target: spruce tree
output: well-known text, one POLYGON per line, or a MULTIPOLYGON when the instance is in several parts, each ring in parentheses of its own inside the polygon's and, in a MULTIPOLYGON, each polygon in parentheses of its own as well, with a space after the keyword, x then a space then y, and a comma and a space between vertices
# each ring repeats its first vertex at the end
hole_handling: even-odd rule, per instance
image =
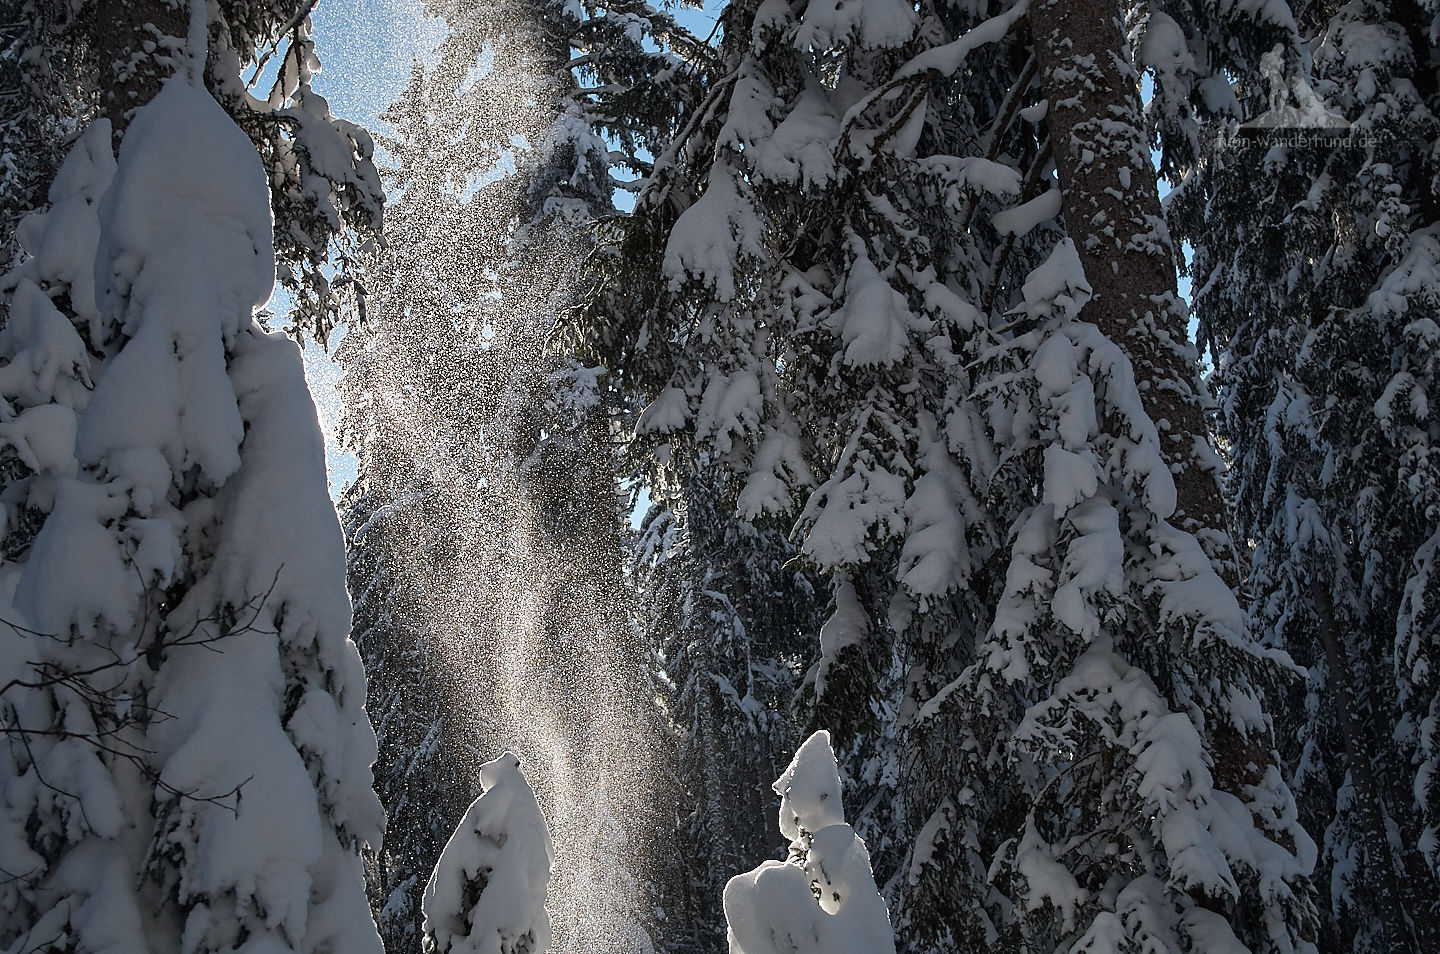
POLYGON ((555 855, 545 817, 515 755, 507 752, 480 767, 482 794, 472 803, 443 850, 424 892, 424 950, 429 954, 546 954, 550 947, 551 929, 545 902, 555 855))
MULTIPOLYGON (((596 258, 603 280, 575 334, 642 396, 635 439, 713 481, 742 516, 794 513, 800 554, 831 579, 831 607, 809 683, 814 724, 828 726, 864 808, 858 819, 906 950, 946 950, 973 945, 1150 944, 1179 949, 1290 949, 1309 931, 1308 847, 1274 753, 1265 692, 1288 661, 1259 645, 1193 529, 1225 564, 1214 504, 1188 504, 1179 528, 1173 463, 1213 482, 1193 365, 1155 366, 1130 335, 1113 342, 1080 311, 1095 294, 1077 251, 1089 234, 1069 224, 1067 168, 1057 157, 1077 123, 1048 123, 1051 73, 1029 38, 1023 4, 990 13, 874 3, 840 5, 731 4, 702 105, 658 158, 632 220, 596 258), (1161 439, 1136 381, 1188 388, 1194 413, 1161 439)), ((1172 358, 1194 360, 1169 326, 1153 331, 1172 358)), ((1093 55, 1128 64, 1129 52, 1118 35, 1093 55)), ((1155 304, 1174 325, 1173 296, 1155 304)))
POLYGON ((0 254, 8 267, 17 251, 12 235, 21 218, 44 203, 49 186, 64 156, 64 145, 88 118, 83 89, 78 87, 71 62, 76 44, 75 35, 83 29, 73 11, 33 0, 7 0, 0 8, 0 44, 0 167, 5 171, 0 180, 0 254))
MULTIPOLYGON (((1297 681, 1281 732, 1304 825, 1322 843, 1318 867, 1323 949, 1353 951, 1430 950, 1437 944, 1439 894, 1431 837, 1436 818, 1428 780, 1434 757, 1424 725, 1433 717, 1436 691, 1430 669, 1434 609, 1430 569, 1436 529, 1426 401, 1435 349, 1433 280, 1440 209, 1435 197, 1436 87, 1430 36, 1432 15, 1413 3, 1293 4, 1295 22, 1246 55, 1216 62, 1229 71, 1225 98, 1201 97, 1199 152, 1175 173, 1183 178, 1171 205, 1172 217, 1194 247, 1197 315, 1215 347, 1223 429, 1235 459, 1230 482, 1239 534, 1254 543, 1249 566, 1250 611, 1262 633, 1307 668, 1305 681, 1297 681)), ((1195 68, 1179 86, 1220 88, 1220 78, 1195 68)))
MULTIPOLYGON (((834 154, 842 115, 903 61, 878 18, 883 43, 845 63, 839 50, 810 62, 794 49, 796 24, 777 7, 728 6, 722 18, 723 42, 703 81, 707 97, 663 153, 613 254, 634 265, 604 285, 580 334, 619 368, 650 402, 633 424, 640 442, 712 481, 715 493, 743 519, 796 514, 813 488, 829 478, 802 519, 819 527, 801 547, 811 565, 833 571, 834 605, 820 633, 821 657, 806 675, 814 725, 829 726, 867 812, 858 819, 883 879, 894 874, 904 844, 896 835, 900 765, 894 747, 897 698, 904 679, 949 681, 927 671, 923 655, 906 674, 889 633, 888 607, 904 524, 905 482, 925 437, 908 417, 916 404, 943 399, 944 382, 906 388, 931 360, 919 344, 969 316, 969 305, 940 280, 952 271, 982 298, 966 268, 973 245, 960 226, 969 206, 994 200, 988 189, 1020 191, 1021 175, 983 163, 925 164, 913 190, 890 186, 921 133, 925 97, 913 91, 856 124, 856 146, 834 154), (837 350, 834 339, 850 257, 866 255, 850 290, 857 299, 848 336, 837 350), (897 296, 860 301, 868 293, 884 294, 880 270, 895 276, 923 285, 892 319, 897 296), (881 195, 868 203, 851 177, 872 164, 876 171, 860 181, 881 195), (904 129, 905 146, 871 148, 882 133, 895 137, 904 129), (860 236, 885 235, 871 263, 860 236), (935 234, 912 233, 902 215, 916 215, 935 234), (874 356, 872 339, 906 357, 874 356), (889 325, 867 329, 868 309, 889 325), (847 345, 856 375, 843 373, 847 345), (846 214, 861 224, 847 231, 846 214)), ((955 572, 958 543, 945 539, 946 530, 965 526, 958 516, 906 553, 921 600, 964 605, 955 572)), ((925 489, 953 507, 966 491, 938 473, 925 489)), ((964 650, 965 639, 923 620, 924 637, 964 650)), ((921 774, 938 768, 917 757, 911 765, 921 774)), ((596 254, 601 272, 613 261, 604 247, 596 254)), ((975 131, 968 125, 952 132, 957 140, 975 131)), ((835 46, 851 41, 842 23, 835 46)), ((914 27, 899 25, 901 43, 914 27)))
POLYGON ((144 83, 100 77, 100 91, 132 91, 117 164, 109 118, 94 120, 73 146, 49 189, 50 207, 23 220, 16 235, 27 256, 3 280, 11 293, 4 339, 6 577, 0 802, 7 869, 0 940, 9 949, 234 949, 243 944, 377 952, 381 946, 365 911, 358 845, 378 842, 384 817, 368 783, 375 742, 363 708, 363 672, 349 634, 342 540, 326 491, 322 439, 295 344, 262 328, 253 313, 270 297, 276 277, 268 176, 253 144, 206 89, 207 10, 197 3, 179 37, 158 35, 171 57, 137 60, 144 83))
MULTIPOLYGON (((1177 295, 1175 250, 1163 218, 1141 110, 1136 60, 1122 31, 1124 10, 1113 0, 1038 0, 1031 12, 1038 80, 1046 98, 1046 118, 1066 222, 1094 292, 1084 316, 1121 347, 1135 366, 1147 415, 1163 432, 1161 452, 1177 478, 1176 525, 1195 534, 1232 577, 1234 557, 1217 478, 1221 463, 1211 444, 1203 412, 1210 406, 1184 322, 1188 311, 1177 295)), ((1149 37, 1152 59, 1162 54, 1158 16, 1154 37, 1149 37)))

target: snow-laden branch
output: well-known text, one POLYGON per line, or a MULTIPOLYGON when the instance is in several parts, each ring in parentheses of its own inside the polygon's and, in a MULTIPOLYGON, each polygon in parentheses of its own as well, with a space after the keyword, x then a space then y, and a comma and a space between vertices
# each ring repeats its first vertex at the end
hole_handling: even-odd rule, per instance
POLYGON ((970 52, 983 45, 995 42, 1003 38, 1020 18, 1027 14, 1029 0, 1019 0, 1010 9, 978 25, 951 43, 929 49, 919 54, 900 67, 896 74, 898 79, 933 70, 946 77, 953 76, 965 61, 970 52))

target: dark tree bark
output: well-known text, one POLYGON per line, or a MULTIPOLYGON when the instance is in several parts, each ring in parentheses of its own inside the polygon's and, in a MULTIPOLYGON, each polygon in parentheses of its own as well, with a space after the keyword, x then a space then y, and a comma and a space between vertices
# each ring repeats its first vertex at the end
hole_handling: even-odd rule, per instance
POLYGON ((111 120, 114 145, 117 151, 125 130, 136 110, 154 98, 163 83, 183 62, 189 22, 189 4, 181 0, 99 0, 96 13, 94 44, 99 67, 99 116, 111 120))
MULTIPOLYGON (((1049 107, 1047 118, 1062 195, 1066 226, 1075 243, 1094 295, 1082 314, 1121 347, 1132 361, 1144 407, 1160 432, 1164 457, 1175 475, 1177 510, 1172 522, 1199 535, 1208 552, 1223 564, 1234 564, 1226 514, 1215 473, 1203 464, 1211 457, 1200 380, 1187 333, 1185 311, 1177 292, 1176 254, 1161 212, 1155 172, 1142 125, 1137 75, 1128 57, 1119 9, 1114 0, 1037 0, 1030 12, 1036 54, 1049 107)), ((1234 583, 1233 566, 1226 578, 1234 583)))

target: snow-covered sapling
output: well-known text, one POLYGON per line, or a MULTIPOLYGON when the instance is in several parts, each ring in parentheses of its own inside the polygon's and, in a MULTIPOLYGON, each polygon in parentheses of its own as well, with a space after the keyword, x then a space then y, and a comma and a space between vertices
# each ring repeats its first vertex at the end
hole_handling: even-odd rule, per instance
POLYGON ((550 920, 545 904, 554 856, 546 819, 527 780, 519 770, 519 757, 508 752, 481 767, 482 795, 474 801, 444 849, 423 895, 425 954, 542 954, 549 949, 551 938, 550 920))
POLYGON ((731 879, 723 892, 731 954, 891 954, 896 948, 887 908, 875 885, 866 844, 844 820, 839 773, 828 732, 822 730, 809 737, 773 787, 781 795, 780 828, 792 841, 787 862, 768 860, 755 869, 731 879))

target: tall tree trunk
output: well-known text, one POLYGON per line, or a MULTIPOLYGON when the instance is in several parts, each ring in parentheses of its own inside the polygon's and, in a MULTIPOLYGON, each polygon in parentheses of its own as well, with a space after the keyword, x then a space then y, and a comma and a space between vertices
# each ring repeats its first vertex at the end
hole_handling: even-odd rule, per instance
POLYGON ((163 83, 183 61, 189 22, 188 3, 178 0, 99 0, 95 21, 95 47, 99 68, 99 115, 111 121, 113 144, 117 151, 125 130, 136 110, 154 98, 163 83))
MULTIPOLYGON (((1030 14, 1041 78, 1049 104, 1047 117, 1068 232, 1074 240, 1094 296, 1082 313, 1130 357, 1144 408, 1159 432, 1164 456, 1174 476, 1178 504, 1170 522, 1195 534, 1232 590, 1239 585, 1240 568, 1216 471, 1205 464, 1217 460, 1203 412, 1204 392, 1186 324, 1186 309, 1178 294, 1175 250, 1161 211, 1156 175, 1142 123, 1137 73, 1131 62, 1117 0, 1037 0, 1030 14)), ((1275 760, 1273 737, 1243 736, 1224 720, 1211 728, 1217 784, 1231 793, 1259 783, 1275 760)))
POLYGON ((1213 458, 1202 408, 1203 394, 1187 333, 1185 311, 1177 292, 1175 251, 1161 213, 1156 176, 1142 126, 1137 76, 1126 55, 1127 46, 1116 0, 1038 0, 1029 11, 1041 78, 1049 104, 1047 118, 1062 194, 1067 229, 1075 241, 1094 296, 1082 314, 1122 348, 1132 361, 1144 407, 1161 432, 1162 450, 1175 476, 1178 509, 1171 522, 1198 535, 1210 554, 1223 564, 1234 561, 1225 510, 1215 475, 1203 462, 1213 458))

